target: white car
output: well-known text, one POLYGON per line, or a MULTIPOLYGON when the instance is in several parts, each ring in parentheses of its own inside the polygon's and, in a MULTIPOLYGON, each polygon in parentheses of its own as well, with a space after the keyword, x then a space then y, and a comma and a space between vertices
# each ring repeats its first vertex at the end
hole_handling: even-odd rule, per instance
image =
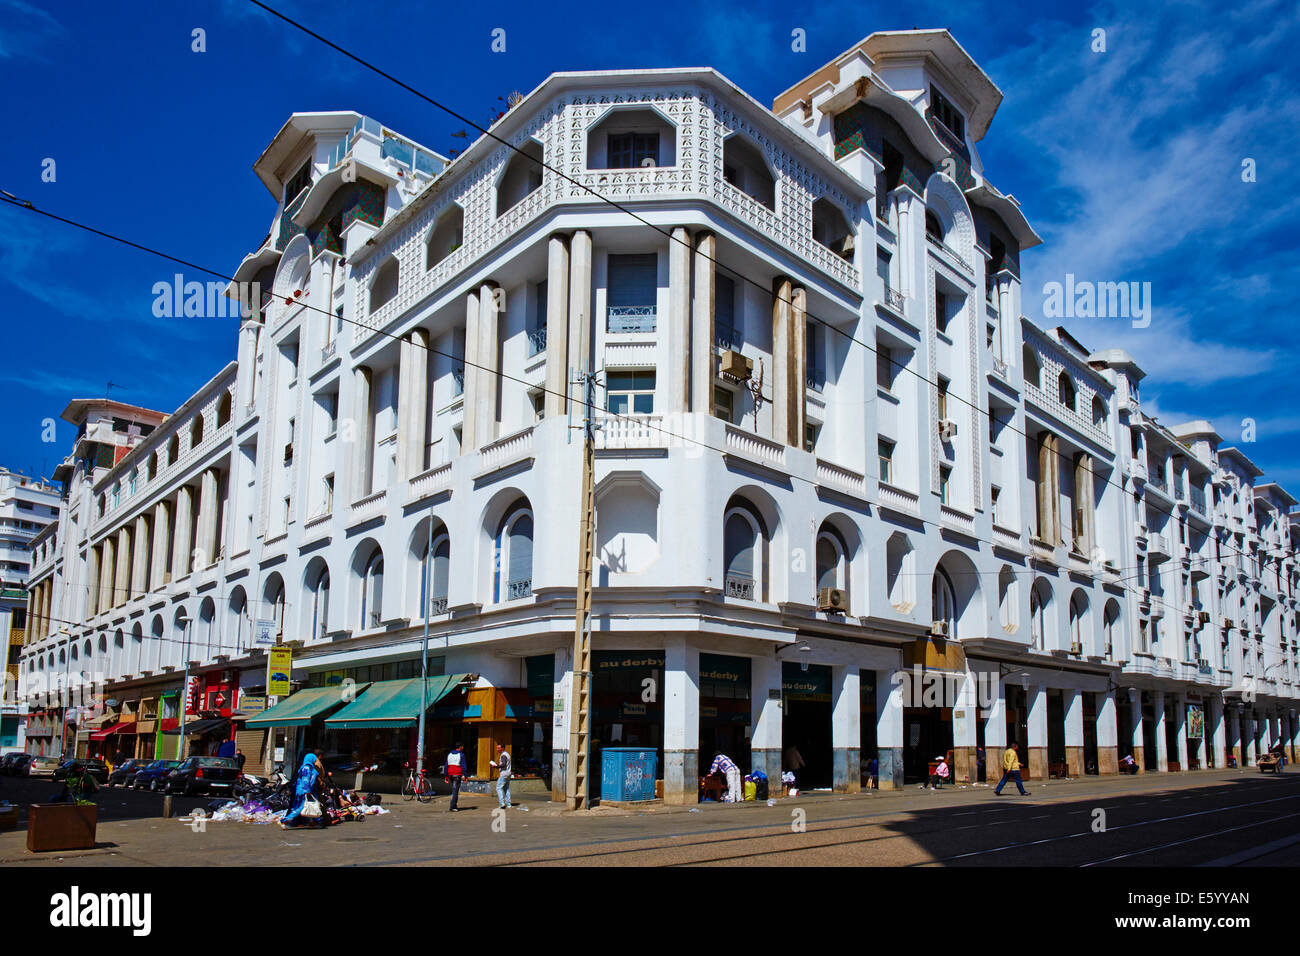
POLYGON ((56 770, 61 764, 60 758, 53 756, 37 756, 32 758, 27 769, 27 777, 53 777, 56 770))

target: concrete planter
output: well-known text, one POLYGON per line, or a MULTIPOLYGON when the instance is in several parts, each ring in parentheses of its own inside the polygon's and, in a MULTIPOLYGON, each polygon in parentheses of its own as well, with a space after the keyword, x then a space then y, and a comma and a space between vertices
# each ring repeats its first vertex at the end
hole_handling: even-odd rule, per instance
POLYGON ((27 849, 32 852, 44 852, 60 850, 89 849, 94 847, 97 824, 97 808, 94 804, 81 806, 69 803, 28 805, 27 849))

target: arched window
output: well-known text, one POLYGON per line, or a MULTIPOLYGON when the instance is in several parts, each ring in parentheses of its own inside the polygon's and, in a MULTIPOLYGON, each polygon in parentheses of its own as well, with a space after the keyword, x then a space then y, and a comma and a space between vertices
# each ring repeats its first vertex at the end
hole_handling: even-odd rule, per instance
POLYGON ((752 142, 740 135, 731 135, 724 143, 724 180, 771 210, 775 210, 775 180, 761 152, 752 142))
POLYGON ((369 300, 369 312, 373 313, 395 297, 398 289, 399 267, 397 258, 391 257, 379 267, 371 284, 369 300))
POLYGON ((230 420, 232 400, 230 392, 224 392, 218 402, 217 413, 217 427, 223 426, 230 420))
POLYGON ((366 565, 361 580, 360 616, 362 629, 379 627, 383 619, 383 589, 384 563, 382 551, 376 550, 366 565))
POLYGON ((169 466, 175 464, 178 458, 179 452, 179 435, 173 435, 169 441, 167 448, 167 463, 169 466))
POLYGON ((1082 654, 1086 653, 1085 642, 1085 624, 1087 605, 1086 599, 1081 595, 1077 593, 1071 599, 1069 609, 1069 616, 1071 645, 1070 649, 1072 653, 1082 654))
POLYGON ((1100 428, 1104 426, 1107 417, 1106 406, 1100 396, 1094 395, 1092 403, 1092 418, 1094 426, 1100 428))
POLYGON ((1111 601, 1108 605, 1103 620, 1105 645, 1104 650, 1104 656, 1108 659, 1114 659, 1115 649, 1114 645, 1115 629, 1119 615, 1119 608, 1117 602, 1111 601))
POLYGON ((818 537, 816 545, 816 559, 817 587, 819 591, 824 588, 843 588, 846 582, 844 549, 834 534, 823 532, 818 537))
POLYGON ((936 213, 931 210, 927 210, 925 216, 925 222, 926 236, 930 239, 942 244, 944 237, 944 231, 942 222, 936 213))
POLYGON ((463 227, 464 217, 463 208, 459 205, 454 203, 439 215, 426 243, 426 269, 431 269, 445 259, 453 252, 460 248, 463 242, 463 227))
POLYGON ((1003 629, 1009 632, 1014 631, 1017 627, 1017 620, 1016 607, 1018 598, 1017 591, 1017 582, 1015 572, 1008 566, 1004 566, 999 574, 999 599, 1000 619, 1003 629))
POLYGON ((522 502, 511 509, 502 523, 496 539, 496 563, 495 598, 497 602, 526 598, 532 595, 532 577, 534 522, 531 510, 522 502))
POLYGON ((1076 411, 1076 393, 1075 388, 1067 372, 1062 371, 1058 378, 1058 393, 1060 402, 1067 408, 1072 411, 1076 411))
POLYGON ((429 616, 446 613, 448 605, 449 573, 450 565, 450 542, 447 533, 435 533, 432 545, 432 567, 429 563, 430 550, 427 543, 421 554, 420 580, 421 607, 426 608, 429 616))
POLYGON ((242 587, 236 587, 231 594, 228 606, 228 613, 230 621, 230 628, 233 632, 234 648, 241 653, 245 647, 245 632, 244 628, 246 612, 246 597, 242 587))
POLYGON ((277 639, 283 636, 285 603, 285 589, 282 581, 277 573, 269 580, 264 591, 264 607, 271 613, 271 619, 275 621, 277 639))
POLYGON ((891 607, 902 613, 907 613, 914 607, 915 599, 914 579, 912 574, 914 563, 914 554, 913 549, 906 535, 898 532, 891 535, 887 543, 887 585, 891 607))
POLYGON ((316 576, 311 589, 312 623, 310 632, 312 639, 324 640, 328 632, 328 621, 330 590, 330 576, 328 567, 322 567, 316 576))
POLYGON ((197 632, 194 636, 195 648, 203 647, 206 659, 210 659, 221 651, 216 642, 217 635, 215 625, 215 602, 210 598, 206 598, 200 608, 200 620, 197 632))
POLYGON ((543 173, 543 148, 541 143, 531 138, 518 152, 514 152, 506 166, 497 187, 496 208, 498 217, 503 214, 542 185, 543 173))
POLYGON ((851 261, 854 253, 854 241, 852 229, 842 211, 831 201, 824 196, 813 202, 813 239, 846 260, 851 261))
POLYGON ((1046 629, 1046 617, 1043 597, 1038 587, 1034 587, 1031 591, 1030 600, 1030 627, 1031 647, 1040 650, 1045 649, 1046 629))
POLYGON ((763 533, 757 518, 747 508, 734 508, 726 514, 724 524, 724 587, 726 596, 747 600, 759 600, 762 594, 757 582, 761 581, 763 533))
POLYGON ((957 614, 955 593, 951 579, 943 568, 939 566, 936 570, 932 580, 932 618, 936 631, 949 639, 957 639, 957 614))
POLYGON ((1036 388, 1041 389, 1041 368, 1034 350, 1030 345, 1026 344, 1022 347, 1022 362, 1024 382, 1031 384, 1036 388))
POLYGON ((202 415, 198 413, 193 420, 190 431, 190 442, 192 448, 199 446, 202 442, 204 431, 204 424, 202 415))

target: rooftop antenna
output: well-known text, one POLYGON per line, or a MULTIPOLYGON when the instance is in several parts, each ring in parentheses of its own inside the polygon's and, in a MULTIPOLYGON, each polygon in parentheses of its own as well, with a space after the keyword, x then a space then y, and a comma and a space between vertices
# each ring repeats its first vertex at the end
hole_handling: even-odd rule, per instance
POLYGON ((125 390, 127 388, 121 385, 111 382, 111 380, 106 383, 105 397, 106 401, 110 398, 109 393, 114 388, 125 390))

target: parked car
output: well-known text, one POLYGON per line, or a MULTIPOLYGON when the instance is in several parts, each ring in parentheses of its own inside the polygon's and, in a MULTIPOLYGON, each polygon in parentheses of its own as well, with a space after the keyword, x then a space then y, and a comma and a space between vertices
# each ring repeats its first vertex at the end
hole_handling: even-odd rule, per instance
POLYGON ((131 789, 139 789, 158 790, 163 786, 169 773, 181 764, 179 760, 153 760, 137 771, 131 779, 130 783, 131 789))
POLYGON ((75 758, 64 761, 57 768, 52 776, 57 782, 65 779, 73 770, 84 771, 89 774, 96 784, 102 785, 107 781, 109 774, 108 766, 101 760, 97 758, 75 758))
POLYGON ((145 767, 150 761, 143 759, 132 758, 124 761, 116 766, 109 775, 107 781, 107 786, 118 786, 127 787, 137 772, 145 767))
POLYGON ((230 793, 240 776, 238 761, 233 758, 209 756, 193 756, 184 760, 168 775, 164 788, 165 793, 179 792, 189 795, 201 793, 230 793))
POLYGON ((25 775, 27 764, 31 760, 31 755, 24 752, 13 752, 4 756, 0 763, 0 775, 11 776, 25 775))
POLYGON ((34 756, 27 765, 26 775, 30 777, 53 777, 63 761, 58 756, 34 756))

